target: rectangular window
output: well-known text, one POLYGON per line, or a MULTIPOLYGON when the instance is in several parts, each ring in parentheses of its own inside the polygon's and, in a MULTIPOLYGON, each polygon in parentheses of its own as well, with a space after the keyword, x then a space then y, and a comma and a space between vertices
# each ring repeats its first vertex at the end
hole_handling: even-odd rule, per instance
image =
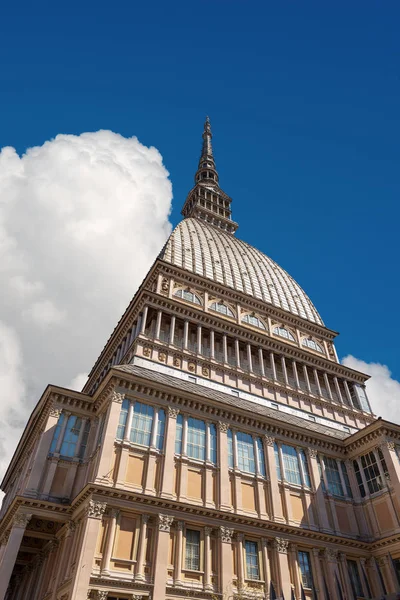
POLYGON ((236 435, 238 458, 238 466, 240 470, 246 472, 255 474, 255 466, 254 445, 252 436, 241 432, 237 432, 236 435))
POLYGON ((266 475, 266 471, 265 464, 264 451, 263 444, 261 438, 257 437, 256 444, 257 442, 257 449, 259 465, 260 473, 264 478, 266 475))
POLYGON ((163 450, 164 443, 165 425, 165 411, 162 409, 158 409, 157 435, 156 438, 156 446, 158 450, 163 450))
POLYGON ((205 460, 206 438, 206 429, 205 422, 197 419, 192 418, 188 418, 187 445, 187 456, 194 459, 205 460))
POLYGON ((304 477, 304 483, 307 487, 311 487, 311 483, 309 469, 308 461, 305 453, 304 450, 300 450, 299 453, 300 459, 302 466, 304 477))
POLYGON ((64 436, 60 451, 61 456, 70 458, 74 457, 81 427, 82 425, 82 419, 72 414, 68 419, 67 425, 64 436))
POLYGON ((232 430, 228 429, 227 435, 228 445, 228 465, 231 469, 232 468, 234 467, 233 448, 233 437, 232 430))
POLYGON ((247 579, 256 580, 260 579, 259 567, 258 554, 258 546, 256 542, 252 541, 245 541, 246 568, 246 573, 247 579))
POLYGON ((362 478, 358 463, 356 460, 353 460, 353 465, 360 493, 361 497, 365 497, 366 495, 365 489, 362 478))
POLYGON ((179 455, 182 453, 182 445, 183 423, 183 416, 179 413, 177 417, 176 428, 176 434, 175 449, 175 453, 179 455))
POLYGON ((213 464, 217 464, 217 436, 216 427, 213 423, 209 425, 210 431, 210 460, 213 464))
POLYGON ((301 576, 301 582, 303 587, 309 589, 313 589, 313 582, 311 566, 310 557, 309 552, 299 551, 298 556, 299 565, 301 576))
POLYGON ((366 393, 365 388, 362 386, 358 384, 354 384, 354 389, 356 394, 358 398, 358 403, 362 410, 365 412, 371 413, 371 411, 366 393))
POLYGON ((381 478, 379 468, 375 456, 373 452, 369 452, 369 453, 361 457, 361 462, 363 469, 368 488, 370 493, 374 493, 384 489, 384 483, 381 478))
POLYGON ((343 461, 340 461, 340 465, 341 467, 342 473, 346 488, 346 493, 349 498, 352 498, 353 496, 352 492, 349 478, 346 465, 343 461))
POLYGON ((200 532, 195 530, 188 529, 186 532, 186 544, 185 569, 197 571, 200 570, 200 532))
POLYGON ((154 413, 153 407, 139 402, 135 402, 133 412, 133 416, 130 434, 130 441, 136 444, 146 446, 150 445, 154 413))
POLYGON ((90 420, 87 420, 85 426, 84 432, 83 434, 81 443, 78 456, 81 460, 84 458, 87 446, 89 434, 91 426, 91 424, 90 420))
POLYGON ((357 562, 353 560, 349 560, 347 561, 349 576, 350 576, 351 586, 355 597, 364 597, 364 594, 360 578, 357 562))
POLYGON ((276 443, 274 443, 274 449, 275 461, 277 473, 277 477, 280 482, 282 479, 281 469, 280 464, 279 455, 279 451, 278 447, 276 443))
POLYGON ((122 404, 122 405, 119 418, 119 422, 117 430, 117 439, 122 440, 123 440, 128 413, 130 402, 129 400, 125 399, 122 404))
POLYGON ((344 491, 341 482, 338 464, 336 459, 331 458, 327 457, 323 457, 325 472, 329 490, 332 494, 340 497, 344 497, 344 491))
POLYGON ((50 453, 52 454, 55 452, 60 434, 61 429, 64 421, 65 416, 64 413, 61 413, 58 419, 54 432, 53 437, 50 448, 50 453))
POLYGON ((302 485, 300 469, 297 452, 295 448, 284 444, 282 446, 282 453, 284 472, 284 476, 287 481, 293 484, 302 485))

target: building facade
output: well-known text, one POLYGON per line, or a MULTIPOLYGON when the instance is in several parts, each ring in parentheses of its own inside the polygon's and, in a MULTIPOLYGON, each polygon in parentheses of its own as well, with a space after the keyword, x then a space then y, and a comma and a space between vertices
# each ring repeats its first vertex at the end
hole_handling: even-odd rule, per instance
POLYGON ((365 392, 366 375, 339 364, 334 345, 335 332, 327 328, 302 288, 275 262, 234 235, 238 225, 231 218, 231 198, 220 189, 211 143, 211 131, 208 118, 204 128, 202 150, 194 185, 183 207, 183 221, 176 227, 102 351, 82 392, 49 385, 34 409, 1 485, 5 495, 0 515, 0 600, 181 600, 283 599, 288 600, 347 600, 394 597, 399 590, 400 538, 400 426, 374 417, 365 392))

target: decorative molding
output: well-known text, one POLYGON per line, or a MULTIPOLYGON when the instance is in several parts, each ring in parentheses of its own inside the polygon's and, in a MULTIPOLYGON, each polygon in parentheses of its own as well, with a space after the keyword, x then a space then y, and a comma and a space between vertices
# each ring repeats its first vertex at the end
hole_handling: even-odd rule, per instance
POLYGON ((111 401, 119 404, 123 404, 122 403, 125 398, 125 395, 126 394, 117 392, 114 390, 111 395, 111 401))
POLYGON ((17 513, 14 515, 13 522, 13 527, 20 527, 25 528, 28 524, 32 517, 32 514, 24 513, 17 513))
POLYGON ((204 534, 207 536, 211 536, 213 531, 213 527, 206 526, 205 528, 204 526, 204 534))
POLYGON ((177 520, 176 525, 178 531, 183 531, 184 529, 184 525, 186 524, 182 521, 178 521, 177 520))
POLYGON ((318 452, 316 448, 309 447, 307 450, 310 458, 315 459, 317 458, 318 452))
POLYGON ((273 543, 274 547, 278 552, 279 553, 283 554, 287 554, 288 552, 289 545, 289 541, 285 539, 277 537, 276 536, 273 543))
POLYGON ((219 421, 218 423, 218 427, 219 431, 223 433, 227 433, 229 428, 229 424, 225 422, 219 421))
POLYGON ((159 531, 166 532, 170 532, 170 530, 174 517, 168 515, 158 514, 158 525, 159 531))
POLYGON ((219 530, 221 541, 224 543, 231 543, 234 532, 234 529, 229 528, 225 526, 220 526, 219 530))
POLYGON ((264 444, 268 447, 273 447, 275 443, 275 437, 266 435, 263 436, 264 444))
POLYGON ((56 407, 52 406, 50 410, 49 415, 50 417, 59 418, 62 412, 62 410, 60 407, 56 407))
POLYGON ((109 591, 103 590, 97 590, 95 593, 95 600, 107 600, 109 591))
POLYGON ((88 517, 91 518, 101 519, 105 512, 107 507, 107 503, 105 502, 90 500, 88 505, 86 507, 86 512, 88 517))
POLYGON ((325 548, 324 551, 324 555, 326 559, 330 562, 337 562, 339 551, 331 548, 325 548))
POLYGON ((168 405, 168 416, 171 418, 176 419, 179 413, 180 412, 178 408, 168 405))

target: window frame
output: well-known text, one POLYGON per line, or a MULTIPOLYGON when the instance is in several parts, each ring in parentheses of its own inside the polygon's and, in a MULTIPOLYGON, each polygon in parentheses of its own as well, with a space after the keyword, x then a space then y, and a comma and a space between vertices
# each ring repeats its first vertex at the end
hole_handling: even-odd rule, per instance
POLYGON ((273 333, 274 335, 293 343, 296 343, 296 338, 292 331, 286 327, 282 327, 279 325, 274 325, 273 328, 273 333), (287 335, 280 333, 284 331, 285 331, 287 335))
POLYGON ((202 571, 202 533, 200 529, 189 527, 185 527, 185 543, 183 559, 185 571, 190 571, 198 573, 202 571), (188 548, 193 546, 193 542, 190 542, 190 546, 188 543, 188 536, 189 532, 197 534, 198 538, 198 555, 194 557, 198 561, 197 564, 198 568, 193 568, 192 565, 188 566, 188 560, 193 560, 193 556, 189 557, 188 554, 188 548))
POLYGON ((235 311, 232 308, 229 304, 223 301, 214 301, 209 304, 208 308, 212 311, 226 317, 235 319, 236 317, 235 311), (223 307, 227 310, 224 311, 219 309, 218 307, 223 307))
POLYGON ((263 331, 267 331, 267 326, 258 314, 251 313, 247 313, 242 316, 241 321, 243 323, 252 327, 254 327, 263 331), (258 322, 256 323, 251 323, 249 319, 254 319, 258 322))
POLYGON ((262 580, 261 575, 261 571, 260 564, 261 566, 260 555, 260 549, 258 541, 251 539, 245 538, 243 543, 244 555, 245 575, 245 579, 251 581, 258 581, 262 580), (247 558, 255 557, 255 564, 250 564, 247 558), (247 548, 251 545, 254 548, 254 552, 249 552, 247 548), (256 570, 256 577, 250 571, 255 568, 256 570))
POLYGON ((203 304, 201 297, 195 292, 189 288, 180 288, 176 290, 175 290, 173 294, 173 297, 195 305, 198 306, 202 306, 203 304), (193 299, 186 297, 185 298, 185 294, 189 295, 190 294, 192 295, 193 299))

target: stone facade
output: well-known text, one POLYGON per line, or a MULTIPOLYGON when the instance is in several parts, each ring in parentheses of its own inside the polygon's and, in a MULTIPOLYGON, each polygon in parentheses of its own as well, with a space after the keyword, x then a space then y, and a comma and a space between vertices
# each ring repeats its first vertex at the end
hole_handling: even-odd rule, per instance
POLYGON ((334 347, 335 332, 326 328, 306 294, 274 263, 233 236, 238 225, 231 220, 230 199, 220 188, 211 147, 211 129, 207 120, 203 136, 203 150, 193 188, 184 207, 184 220, 176 229, 108 341, 81 394, 50 385, 35 408, 2 483, 5 496, 0 515, 0 600, 78 600, 87 599, 129 600, 268 598, 335 600, 388 597, 399 592, 398 571, 400 560, 400 426, 376 418, 371 412, 364 388, 367 376, 339 364, 334 347), (258 280, 245 284, 249 273, 258 280))

